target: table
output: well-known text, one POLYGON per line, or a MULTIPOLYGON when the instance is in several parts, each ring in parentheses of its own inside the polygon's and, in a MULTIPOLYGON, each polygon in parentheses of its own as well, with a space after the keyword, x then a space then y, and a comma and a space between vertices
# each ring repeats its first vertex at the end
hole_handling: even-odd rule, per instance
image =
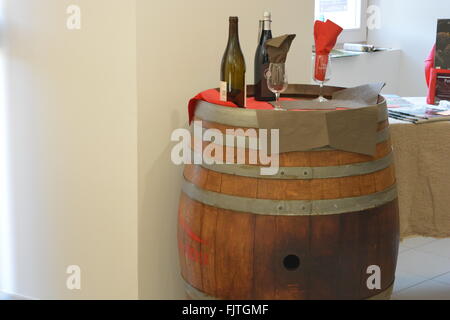
MULTIPOLYGON (((421 236, 441 238, 450 237, 450 122, 439 122, 417 125, 393 119, 390 119, 391 127, 391 133, 395 154, 399 196, 401 237, 421 236)), ((425 98, 405 98, 415 104, 425 104, 425 98)))

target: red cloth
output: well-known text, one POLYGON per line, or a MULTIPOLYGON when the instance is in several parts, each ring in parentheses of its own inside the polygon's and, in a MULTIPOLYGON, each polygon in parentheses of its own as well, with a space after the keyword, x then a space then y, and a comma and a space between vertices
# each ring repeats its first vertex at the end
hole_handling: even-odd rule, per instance
MULTIPOLYGON (((190 100, 188 105, 189 121, 189 125, 192 122, 195 114, 195 109, 198 102, 202 100, 210 103, 227 107, 238 108, 234 103, 221 101, 220 98, 220 93, 215 89, 210 89, 200 93, 190 100)), ((273 105, 267 102, 256 101, 253 96, 247 99, 247 105, 246 109, 270 110, 274 109, 273 105)), ((281 101, 292 101, 297 100, 292 98, 280 98, 281 101)), ((306 110, 299 109, 291 110, 292 111, 311 111, 310 109, 306 110)), ((346 110, 346 108, 338 108, 335 110, 346 110)))
POLYGON ((430 85, 431 77, 430 79, 432 69, 434 68, 435 56, 436 49, 436 45, 434 45, 428 57, 425 61, 425 73, 427 86, 430 87, 430 85))
MULTIPOLYGON (((202 100, 210 103, 227 107, 231 107, 238 108, 235 104, 231 102, 225 102, 220 100, 220 93, 215 89, 211 89, 200 93, 190 100, 188 105, 189 119, 189 123, 191 123, 194 117, 195 113, 195 108, 198 102, 198 101, 202 100)), ((270 110, 274 108, 270 103, 266 102, 257 101, 252 97, 247 99, 247 109, 263 109, 270 110)), ((279 99, 282 100, 294 100, 296 99, 284 98, 279 99)))
MULTIPOLYGON (((329 54, 336 44, 337 39, 343 30, 344 29, 330 20, 325 21, 327 22, 316 21, 314 27, 314 34, 316 51, 316 55, 323 55, 328 58, 329 54)), ((326 68, 319 68, 319 59, 316 59, 315 72, 315 78, 320 81, 324 81, 326 73, 326 68)))

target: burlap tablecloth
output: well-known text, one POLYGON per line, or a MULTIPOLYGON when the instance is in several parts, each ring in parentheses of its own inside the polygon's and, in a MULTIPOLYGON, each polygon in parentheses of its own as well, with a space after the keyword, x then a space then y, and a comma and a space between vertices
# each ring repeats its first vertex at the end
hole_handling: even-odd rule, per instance
MULTIPOLYGON (((396 162, 396 172, 398 183, 400 210, 400 219, 401 237, 421 236, 441 238, 450 237, 450 122, 440 122, 416 125, 390 119, 391 125, 391 134, 394 147, 396 162)), ((409 98, 409 100, 418 103, 426 99, 409 98)))

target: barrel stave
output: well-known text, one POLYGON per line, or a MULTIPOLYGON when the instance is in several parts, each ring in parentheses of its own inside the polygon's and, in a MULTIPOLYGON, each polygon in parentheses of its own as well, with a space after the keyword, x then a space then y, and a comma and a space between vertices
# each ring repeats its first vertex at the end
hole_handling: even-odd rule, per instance
POLYGON ((182 194, 181 201, 183 209, 195 213, 197 220, 202 221, 200 228, 203 242, 197 247, 208 262, 201 264, 201 270, 188 269, 188 272, 182 272, 184 279, 198 290, 218 299, 292 299, 296 300, 311 299, 362 299, 369 298, 387 290, 393 284, 398 247, 397 217, 398 203, 394 201, 380 207, 362 212, 329 216, 264 216, 230 211, 204 205, 200 208, 194 201, 182 194), (367 268, 372 265, 379 265, 382 270, 382 288, 378 290, 369 290, 366 284, 368 277, 367 268), (298 256, 301 265, 292 271, 284 266, 284 259, 291 255, 298 256))

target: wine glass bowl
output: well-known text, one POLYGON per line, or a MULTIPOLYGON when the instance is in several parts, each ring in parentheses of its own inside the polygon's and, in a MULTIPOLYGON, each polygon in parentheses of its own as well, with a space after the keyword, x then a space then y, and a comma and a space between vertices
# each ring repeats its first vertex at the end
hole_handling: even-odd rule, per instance
POLYGON ((325 83, 331 79, 332 72, 331 63, 331 59, 329 55, 323 55, 317 54, 313 56, 312 72, 313 74, 313 80, 320 85, 319 93, 319 97, 313 101, 324 102, 329 101, 323 95, 323 88, 325 83))
POLYGON ((288 85, 288 81, 287 76, 285 63, 270 63, 268 71, 266 73, 268 87, 270 91, 274 93, 276 97, 276 101, 274 110, 280 111, 281 110, 285 110, 280 107, 279 102, 282 91, 283 93, 287 89, 288 85))

